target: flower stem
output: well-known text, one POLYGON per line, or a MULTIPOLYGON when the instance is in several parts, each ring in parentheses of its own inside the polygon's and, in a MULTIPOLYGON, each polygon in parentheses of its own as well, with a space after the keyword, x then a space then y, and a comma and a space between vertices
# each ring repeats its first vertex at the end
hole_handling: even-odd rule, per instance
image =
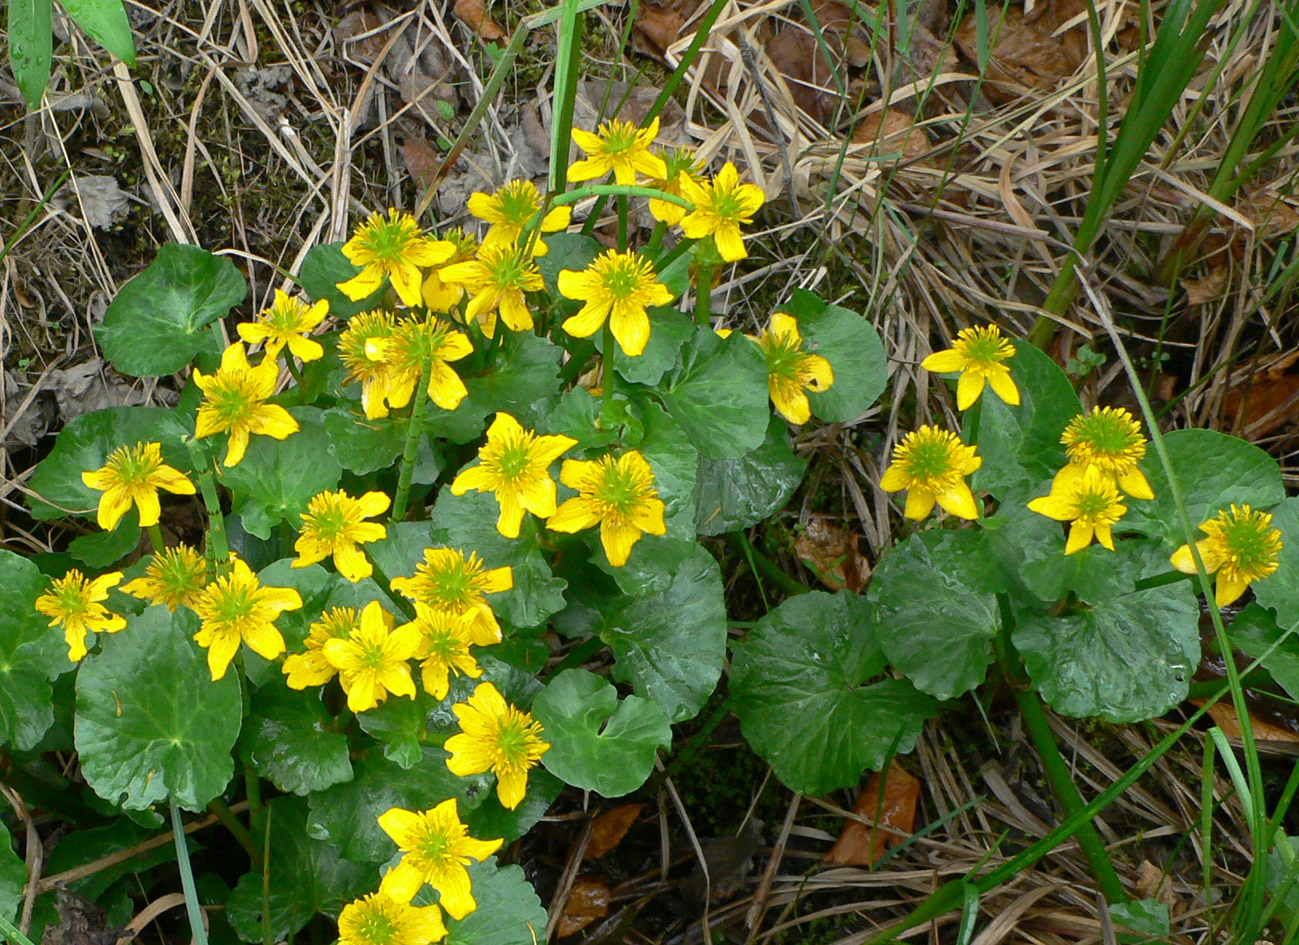
POLYGON ((628 197, 624 194, 619 194, 616 199, 617 203, 618 225, 618 247, 620 251, 626 251, 628 247, 628 197))
POLYGON ((657 221, 653 230, 650 238, 646 246, 646 250, 651 253, 657 250, 661 245, 662 241, 667 229, 667 224, 662 221, 657 221))
POLYGON ((190 439, 187 443, 193 465, 198 472, 200 492, 209 518, 208 529, 208 551, 219 574, 229 563, 229 548, 226 533, 224 519, 210 461, 195 439, 190 439))
POLYGON ((416 386, 402 458, 397 489, 390 516, 390 521, 396 522, 405 521, 410 487, 422 427, 422 418, 427 398, 427 368, 422 368, 416 386))
POLYGON ((186 905, 194 945, 208 945, 207 933, 204 923, 186 843, 184 825, 179 808, 174 803, 169 805, 174 839, 184 898, 186 905))
POLYGON ((710 267, 700 267, 697 272, 697 283, 695 313, 696 324, 703 327, 710 327, 711 313, 710 308, 714 274, 714 269, 710 267))
POLYGON ((208 809, 226 828, 244 850, 248 853, 250 861, 255 869, 261 869, 261 852, 257 849, 251 834, 235 816, 222 799, 218 797, 209 802, 208 809))
POLYGON ((296 364, 292 355, 286 351, 285 363, 289 373, 292 377, 298 390, 301 390, 303 386, 303 377, 300 369, 296 364))
MULTIPOLYGON (((1016 693, 1025 728, 1037 751, 1049 784, 1067 817, 1072 817, 1084 809, 1085 805, 1072 779, 1068 766, 1060 752, 1040 698, 1035 691, 1029 690, 1016 693)), ((1092 822, 1088 820, 1080 823, 1075 836, 1107 901, 1112 904, 1125 903, 1129 899, 1109 857, 1108 853, 1092 822)))
POLYGON ((383 569, 366 548, 361 547, 372 567, 372 576, 392 603, 412 621, 416 615, 414 607, 408 600, 392 591, 391 586, 391 581, 383 569))
POLYGON ((147 531, 149 536, 154 553, 161 553, 165 548, 159 524, 155 523, 147 527, 147 531))
POLYGON ((605 408, 612 402, 615 384, 614 359, 615 341, 612 330, 612 317, 607 317, 603 327, 602 344, 602 403, 605 408))

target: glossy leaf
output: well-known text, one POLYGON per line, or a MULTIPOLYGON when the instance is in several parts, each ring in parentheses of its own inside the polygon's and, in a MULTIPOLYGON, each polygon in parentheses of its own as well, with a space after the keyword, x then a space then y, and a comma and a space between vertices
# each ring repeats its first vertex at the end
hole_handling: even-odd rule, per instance
POLYGON ((643 424, 642 436, 633 444, 650 465, 654 475, 654 485, 660 499, 665 505, 666 537, 692 541, 696 535, 696 503, 695 492, 700 463, 699 453, 684 430, 657 404, 645 402, 641 413, 643 424))
POLYGON ((61 0, 62 5, 74 22, 104 48, 131 67, 136 65, 134 44, 129 20, 122 0, 61 0))
POLYGON ((493 855, 481 863, 470 864, 468 871, 478 908, 461 920, 447 918, 448 937, 444 940, 447 945, 534 945, 545 940, 547 914, 521 868, 517 865, 499 866, 493 855))
POLYGON ((23 894, 28 877, 23 860, 18 856, 6 831, 0 834, 0 915, 10 922, 16 922, 23 899, 23 894))
POLYGON ((9 61, 15 79, 29 107, 34 109, 38 107, 50 77, 52 68, 52 0, 9 0, 8 17, 9 61))
POLYGON ((362 312, 381 307, 385 290, 382 286, 368 297, 354 302, 336 288, 339 283, 352 279, 361 271, 342 254, 342 242, 314 245, 305 255, 298 277, 298 283, 313 301, 326 300, 330 303, 330 315, 336 319, 345 319, 362 312))
POLYGON ((797 319, 806 349, 827 359, 834 374, 834 382, 826 391, 809 393, 809 402, 814 416, 829 422, 847 422, 864 414, 877 400, 887 384, 888 368, 883 343, 874 327, 860 313, 835 305, 828 305, 815 295, 802 289, 796 289, 788 311, 797 319))
POLYGON ((700 459, 696 489, 697 514, 696 525, 698 534, 712 536, 750 527, 766 519, 784 507, 802 480, 808 463, 794 453, 785 421, 774 415, 770 420, 765 440, 758 448, 736 459, 722 460, 700 459))
POLYGON ((1293 628, 1288 631, 1279 626, 1272 612, 1252 602, 1237 613, 1227 629, 1232 646, 1254 659, 1261 659, 1261 665, 1292 697, 1299 699, 1299 635, 1293 628))
POLYGON ((1272 510, 1273 518, 1271 526, 1282 532, 1282 546, 1277 569, 1273 574, 1250 585, 1259 604, 1275 610, 1278 621, 1284 629, 1292 630, 1299 627, 1299 497, 1291 497, 1272 510))
POLYGON ((265 540, 275 525, 286 521, 295 532, 302 527, 301 517, 313 495, 336 488, 341 476, 341 468, 330 452, 330 439, 317 420, 318 412, 299 409, 293 412, 300 425, 300 430, 281 441, 264 435, 252 437, 245 456, 239 464, 225 470, 223 479, 232 496, 232 511, 241 516, 245 530, 265 540))
POLYGON ((737 458, 759 447, 765 438, 768 420, 766 367, 761 353, 749 340, 737 334, 723 340, 710 332, 699 332, 682 348, 682 366, 669 374, 659 392, 664 407, 685 432, 701 455, 711 459, 737 458))
POLYGON ((250 711, 239 739, 240 757, 260 776, 265 778, 282 791, 305 795, 351 779, 352 774, 347 736, 333 729, 335 720, 325 711, 316 690, 295 691, 282 684, 262 686, 252 694, 250 711))
POLYGON ((48 627, 49 619, 35 611, 35 601, 47 589, 47 581, 32 562, 8 550, 0 549, 0 656, 0 743, 24 752, 36 746, 54 722, 52 680, 73 668, 61 630, 48 627))

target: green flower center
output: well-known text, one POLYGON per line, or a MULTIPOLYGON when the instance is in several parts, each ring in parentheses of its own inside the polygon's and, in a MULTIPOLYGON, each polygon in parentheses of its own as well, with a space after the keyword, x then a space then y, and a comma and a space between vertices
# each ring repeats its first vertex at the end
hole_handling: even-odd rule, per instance
POLYGON ((322 538, 329 540, 337 539, 345 532, 348 525, 347 516, 340 506, 335 505, 318 511, 312 515, 312 522, 322 538))
POLYGON ((501 719, 497 734, 496 747, 503 762, 510 767, 519 767, 526 764, 529 745, 533 737, 533 724, 512 708, 508 715, 501 719))
POLYGON ((1258 517, 1258 512, 1226 518, 1222 523, 1221 540, 1232 560, 1242 573, 1261 576, 1269 574, 1276 569, 1279 543, 1274 530, 1258 517))
POLYGON ((377 259, 385 261, 398 261, 415 234, 407 222, 399 220, 376 221, 362 241, 362 245, 377 259))
POLYGON ((526 265, 521 251, 516 247, 494 257, 487 265, 492 284, 498 288, 521 288, 526 272, 526 265))
POLYGON ((157 465, 147 452, 143 443, 132 447, 122 447, 115 451, 109 458, 106 463, 117 475, 121 482, 128 485, 143 483, 156 471, 157 465))
POLYGON ((632 473, 611 462, 606 467, 598 498, 607 505, 627 516, 641 497, 641 489, 632 473))
POLYGON ((764 340, 763 348, 766 360, 768 373, 780 379, 797 381, 803 353, 801 340, 791 335, 776 335, 769 333, 764 340))
POLYGON ((498 470, 502 478, 508 481, 518 479, 528 472, 532 464, 530 452, 530 437, 517 439, 506 445, 501 451, 497 464, 498 470))
POLYGON ((219 622, 232 623, 251 616, 255 607, 255 600, 252 593, 252 588, 222 580, 213 608, 216 617, 219 622))
POLYGON ((722 220, 732 222, 742 222, 747 215, 745 206, 737 190, 725 190, 715 187, 713 191, 712 210, 715 216, 722 220))
POLYGON ((906 462, 906 469, 911 478, 921 481, 933 482, 947 478, 954 473, 951 446, 943 439, 926 438, 912 443, 906 462))
POLYGON ((606 154, 612 156, 624 156, 633 151, 638 145, 637 134, 638 128, 629 122, 621 122, 615 121, 602 126, 600 136, 604 145, 603 149, 606 154))
POLYGON ((631 260, 618 259, 603 267, 600 274, 602 283, 607 292, 617 300, 625 300, 632 297, 639 291, 644 275, 641 267, 631 260))
POLYGON ((1074 505, 1080 519, 1100 519, 1107 518, 1113 505, 1115 497, 1105 492, 1085 492, 1076 495, 1074 505))
POLYGON ((986 365, 1000 362, 1010 355, 1003 350, 1004 342, 999 333, 984 327, 963 335, 953 347, 963 356, 974 363, 986 365))
POLYGON ((498 202, 498 210, 505 225, 521 227, 526 225, 539 208, 536 191, 525 182, 513 182, 501 192, 498 202))
POLYGON ((385 945, 395 938, 399 930, 397 925, 390 917, 383 913, 376 910, 367 912, 365 916, 361 921, 359 930, 362 940, 373 945, 385 945))
POLYGON ((74 616, 86 613, 90 610, 90 604, 84 587, 79 583, 69 583, 69 585, 58 590, 57 595, 60 605, 65 612, 67 616, 74 616))

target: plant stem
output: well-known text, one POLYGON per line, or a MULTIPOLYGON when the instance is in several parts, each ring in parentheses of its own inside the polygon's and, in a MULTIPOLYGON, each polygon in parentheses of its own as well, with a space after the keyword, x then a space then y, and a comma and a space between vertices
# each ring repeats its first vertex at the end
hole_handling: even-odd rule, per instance
POLYGON ((194 945, 207 945, 208 940, 188 853, 183 822, 179 808, 173 803, 169 805, 178 864, 181 876, 182 887, 192 934, 194 945))
POLYGON ((404 446, 397 489, 389 520, 395 522, 405 521, 411 480, 422 428, 422 418, 427 398, 426 384, 427 380, 427 368, 422 368, 417 383, 404 446))
POLYGON ((714 269, 710 267, 700 267, 697 272, 697 288, 696 292, 695 317, 697 325, 706 328, 710 326, 711 313, 710 309, 711 301, 711 294, 714 278, 714 269))
POLYGON ((155 553, 159 553, 166 549, 162 538, 159 523, 155 523, 147 527, 147 531, 149 535, 152 547, 155 553))
POLYGON ((261 869, 261 854, 254 842, 252 835, 235 816, 225 802, 218 797, 209 802, 208 809, 225 827, 248 854, 254 869, 261 869))
POLYGON ((211 464, 203 450, 194 439, 190 439, 187 444, 194 467, 198 472, 200 492, 209 518, 208 537, 208 549, 219 574, 229 563, 229 550, 224 521, 211 464))
POLYGON ((246 794, 250 812, 255 813, 262 809, 260 785, 258 776, 251 767, 245 765, 244 772, 246 794))
POLYGON ((617 203, 618 227, 618 249, 625 252, 628 247, 628 197, 624 194, 619 194, 616 199, 617 203))
POLYGON ((650 238, 645 248, 650 252, 656 251, 660 246, 667 229, 667 224, 660 220, 656 222, 650 238))
POLYGON ((612 330, 612 317, 607 317, 603 327, 602 342, 602 407, 608 407, 613 399, 615 383, 614 362, 615 356, 614 352, 615 342, 612 330))
POLYGON ((288 371, 294 380, 297 388, 300 392, 303 386, 303 377, 300 369, 295 362, 292 354, 286 350, 285 362, 288 371))
MULTIPOLYGON (((416 615, 414 607, 408 600, 392 591, 391 586, 391 581, 377 561, 366 551, 366 556, 372 567, 372 575, 390 601, 410 619, 414 619, 416 615)), ((365 551, 365 547, 363 545, 361 550, 365 551)))
POLYGON ((0 938, 15 945, 34 945, 28 937, 23 934, 17 927, 13 925, 3 913, 0 913, 0 938))
MULTIPOLYGON (((1066 815, 1073 816, 1084 809, 1085 805, 1072 779, 1068 766, 1060 752, 1040 698, 1034 690, 1016 692, 1016 697, 1027 732, 1037 751, 1050 786, 1066 815)), ((1078 827, 1075 836, 1108 903, 1115 904, 1128 902, 1128 897, 1111 861, 1103 843, 1090 820, 1085 820, 1078 827)))
POLYGON ((790 595, 796 595, 809 592, 811 588, 807 587, 773 562, 752 545, 744 531, 737 531, 726 536, 752 564, 756 565, 756 569, 778 586, 781 590, 790 595))

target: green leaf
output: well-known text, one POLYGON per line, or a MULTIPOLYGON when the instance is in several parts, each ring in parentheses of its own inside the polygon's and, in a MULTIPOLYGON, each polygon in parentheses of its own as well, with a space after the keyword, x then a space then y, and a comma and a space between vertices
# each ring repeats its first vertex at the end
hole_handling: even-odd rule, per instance
POLYGON ((1160 901, 1149 899, 1121 903, 1110 904, 1108 908, 1115 924, 1135 932, 1136 936, 1119 934, 1119 941, 1125 943, 1157 941, 1167 941, 1170 934, 1170 918, 1168 906, 1160 901))
MULTIPOLYGON (((587 268, 590 264, 605 248, 592 237, 577 233, 557 233, 546 237, 547 253, 535 260, 553 299, 568 301, 558 292, 557 277, 560 270, 565 269, 580 271, 587 268)), ((576 308, 579 303, 571 302, 572 307, 576 308)))
POLYGON ((135 51, 129 20, 122 0, 62 0, 62 5, 74 22, 104 48, 131 67, 136 66, 135 51))
POLYGON ((788 426, 782 418, 774 416, 770 419, 765 442, 755 450, 735 459, 723 460, 700 459, 696 493, 698 534, 712 536, 747 528, 764 520, 785 506, 803 478, 808 462, 794 453, 788 432, 788 426))
POLYGON ((470 783, 452 775, 446 765, 447 753, 439 748, 425 748, 420 763, 407 770, 371 751, 353 759, 354 779, 309 795, 310 812, 306 833, 311 837, 333 843, 346 859, 359 863, 376 863, 388 860, 396 850, 395 843, 378 827, 377 818, 393 806, 418 811, 426 810, 451 797, 458 797, 461 816, 477 802, 465 803, 470 783))
POLYGON ((111 532, 98 531, 79 536, 69 544, 68 553, 78 561, 94 569, 103 569, 116 562, 135 549, 139 544, 141 534, 137 508, 133 505, 111 532))
POLYGON ((248 290, 244 279, 232 262, 191 245, 163 244, 153 263, 123 287, 106 311, 102 324, 96 326, 96 334, 105 354, 120 373, 138 377, 171 375, 188 364, 206 343, 202 329, 224 316, 243 300, 248 290))
POLYGON ((828 305, 812 293, 796 288, 789 310, 797 320, 808 351, 826 358, 834 372, 834 382, 826 391, 808 393, 809 403, 815 416, 829 422, 846 422, 861 416, 880 396, 887 382, 887 359, 882 341, 874 328, 861 314, 836 305, 828 305))
POLYGON ((879 639, 888 660, 920 690, 944 701, 980 685, 993 658, 991 642, 1000 628, 999 608, 994 594, 1001 576, 995 560, 988 555, 982 535, 975 529, 950 530, 942 529, 916 533, 905 543, 884 556, 871 582, 871 597, 881 605, 876 620, 890 630, 879 639))
POLYGON ((392 466, 402 454, 408 424, 407 420, 391 416, 373 420, 346 406, 327 409, 323 416, 322 427, 328 438, 330 452, 344 469, 361 476, 392 466))
POLYGON ((363 730, 382 744, 384 757, 408 771, 422 760, 422 740, 428 735, 430 711, 439 703, 421 689, 417 669, 415 669, 416 695, 414 699, 400 696, 392 696, 374 708, 359 714, 356 719, 363 730))
POLYGON ((252 693, 250 711, 239 739, 240 756, 251 768, 282 791, 305 795, 351 779, 352 774, 347 736, 332 729, 336 722, 326 711, 316 690, 295 691, 282 684, 262 686, 252 693))
POLYGON ((696 538, 696 501, 695 492, 700 463, 699 453, 684 430, 657 403, 645 402, 641 411, 643 419, 643 433, 636 446, 650 465, 654 475, 654 485, 665 506, 666 537, 692 541, 696 538))
POLYGON ((302 289, 314 300, 328 299, 330 306, 329 313, 336 319, 342 320, 362 312, 381 307, 385 286, 381 287, 365 299, 353 301, 336 288, 338 284, 354 277, 361 271, 342 254, 343 241, 312 246, 304 258, 297 280, 302 289))
POLYGON ((24 863, 13 848, 12 841, 7 831, 0 831, 0 915, 10 922, 17 922, 19 910, 23 900, 23 894, 28 877, 24 863))
POLYGON ((720 571, 716 562, 703 547, 689 542, 685 556, 663 570, 660 586, 644 593, 619 595, 601 607, 601 638, 612 648, 616 661, 612 673, 617 680, 631 683, 636 693, 659 704, 674 723, 693 717, 712 694, 721 673, 726 647, 726 615, 720 571))
POLYGON ((1227 629, 1233 648, 1239 649, 1253 659, 1261 659, 1261 665, 1292 698, 1299 698, 1299 634, 1292 628, 1286 631, 1280 627, 1271 612, 1255 603, 1250 603, 1236 615, 1227 629))
POLYGON ((372 866, 343 860, 333 845, 310 837, 307 832, 308 808, 306 799, 295 797, 279 797, 272 800, 254 820, 254 835, 260 842, 269 817, 269 856, 267 876, 259 870, 243 875, 228 901, 228 917, 237 934, 245 942, 262 942, 267 929, 276 943, 290 939, 319 912, 335 918, 346 904, 373 889, 375 878, 372 866), (264 924, 263 907, 269 921, 264 924))
POLYGON ((683 347, 681 367, 670 373, 659 394, 666 410, 680 425, 701 455, 709 459, 736 459, 759 447, 765 439, 769 414, 767 406, 767 377, 764 359, 756 346, 737 332, 723 341, 714 332, 701 330, 683 347))
POLYGON ((94 521, 101 493, 83 484, 81 472, 101 469, 112 450, 143 441, 156 441, 161 444, 163 457, 168 464, 183 471, 191 469, 188 453, 181 442, 188 432, 173 412, 162 408, 134 407, 116 407, 82 414, 68 423, 59 434, 49 455, 39 464, 29 483, 32 493, 27 499, 35 518, 52 519, 74 512, 94 521))
POLYGON ((1021 612, 1012 639, 1043 698, 1059 713, 1077 717, 1099 716, 1116 723, 1144 720, 1163 714, 1184 699, 1200 657, 1198 604, 1186 583, 1179 583, 1115 596, 1073 615, 1057 617, 1044 612, 1021 612))
POLYGON ((32 562, 8 550, 0 550, 0 633, 0 743, 24 751, 35 747, 54 723, 53 692, 49 682, 73 668, 61 630, 48 626, 48 619, 35 611, 35 601, 46 589, 46 579, 32 562))
POLYGON ((1259 604, 1275 610, 1278 621, 1284 629, 1292 630, 1299 626, 1299 497, 1292 497, 1273 509, 1271 526, 1280 530, 1282 534, 1282 546, 1277 569, 1273 574, 1250 585, 1259 604))
POLYGON ((887 678, 869 683, 885 670, 886 661, 868 602, 854 594, 813 592, 791 598, 762 618, 743 641, 734 646, 729 687, 745 738, 789 789, 813 796, 857 784, 864 769, 881 769, 893 754, 911 751, 925 721, 937 712, 938 704, 905 681, 887 678))
MULTIPOLYGON (((541 550, 540 533, 545 526, 528 515, 518 539, 509 539, 501 535, 495 526, 499 513, 499 507, 493 494, 473 492, 457 497, 446 488, 439 495, 429 520, 431 534, 427 546, 421 546, 419 555, 398 572, 403 575, 412 574, 416 563, 422 560, 423 547, 446 545, 464 552, 477 551, 488 569, 504 566, 512 567, 514 585, 511 590, 491 595, 488 599, 498 618, 515 627, 536 627, 564 607, 564 581, 554 576, 541 550)), ((385 569, 390 577, 398 577, 398 573, 385 569)))
POLYGON ((1031 344, 1014 341, 1015 355, 1008 363, 1021 396, 1021 405, 1010 407, 989 391, 980 398, 978 411, 965 412, 964 440, 970 443, 972 418, 979 417, 978 454, 983 460, 981 468, 974 473, 972 481, 975 491, 986 490, 1006 501, 1013 495, 1052 478, 1067 460, 1059 438, 1068 422, 1082 412, 1080 403, 1066 374, 1051 358, 1031 344))
MULTIPOLYGON (((643 352, 637 356, 629 356, 616 344, 614 366, 617 374, 628 382, 652 386, 658 384, 666 373, 679 363, 681 347, 695 334, 696 327, 692 318, 671 307, 660 307, 647 310, 651 328, 650 337, 643 352)), ((592 339, 598 352, 603 355, 603 331, 596 333, 592 339)))
POLYGON ((499 867, 493 855, 481 863, 470 864, 468 871, 478 908, 460 921, 447 917, 448 934, 444 945, 534 945, 545 940, 547 914, 520 866, 514 865, 499 867))
POLYGON ((98 861, 112 864, 81 879, 68 883, 69 891, 96 902, 121 878, 147 872, 162 863, 175 862, 174 844, 138 851, 139 845, 157 835, 157 831, 140 826, 126 817, 119 817, 105 826, 73 831, 61 837, 44 865, 46 875, 53 875, 98 861), (133 848, 138 848, 126 858, 114 855, 133 848))
POLYGON ((292 412, 300 424, 300 430, 282 441, 265 435, 251 438, 245 457, 235 466, 224 471, 224 483, 232 494, 232 511, 239 514, 247 531, 263 539, 268 538, 272 527, 282 521, 299 531, 302 516, 312 496, 337 487, 341 476, 341 468, 330 452, 330 438, 316 420, 318 412, 305 408, 297 408, 292 412))
POLYGON ((569 453, 581 456, 589 450, 601 450, 618 440, 618 432, 603 425, 600 421, 600 405, 585 388, 577 387, 564 393, 553 402, 544 419, 545 428, 553 434, 570 436, 578 441, 569 453))
POLYGON ((620 702, 615 688, 602 678, 582 669, 568 669, 553 678, 533 702, 532 713, 542 724, 551 747, 541 758, 545 768, 571 785, 611 798, 622 796, 642 786, 653 768, 658 748, 671 746, 672 732, 668 718, 659 704, 631 695, 620 702))
MULTIPOLYGON (((373 585, 367 581, 354 586, 338 575, 317 564, 301 568, 292 568, 293 558, 283 558, 272 563, 258 572, 258 580, 265 587, 290 588, 297 590, 303 601, 303 606, 280 614, 275 621, 275 627, 285 639, 287 653, 301 652, 311 623, 329 606, 353 606, 356 602, 351 599, 334 601, 334 596, 353 588, 358 589, 373 585)), ((283 661, 268 661, 245 647, 242 653, 247 681, 256 687, 284 687, 283 661)))
POLYGON ((157 605, 129 618, 125 630, 103 636, 101 652, 84 658, 78 675, 76 705, 76 744, 86 781, 99 796, 130 809, 143 809, 166 799, 188 810, 200 810, 223 791, 233 772, 232 748, 239 733, 242 711, 238 673, 228 672, 219 682, 211 680, 204 651, 190 639, 198 629, 198 618, 183 607, 173 614, 157 605))
MULTIPOLYGON (((1229 509, 1231 504, 1248 504, 1257 509, 1267 509, 1286 499, 1281 474, 1277 461, 1261 449, 1234 436, 1203 429, 1185 429, 1166 433, 1164 439, 1174 472, 1182 489, 1184 506, 1193 528, 1215 517, 1219 510, 1229 509)), ((1121 524, 1126 528, 1169 540, 1175 547, 1184 544, 1186 540, 1174 499, 1161 465, 1151 454, 1142 465, 1155 496, 1152 501, 1125 500, 1129 510, 1121 524)), ((1197 530, 1197 539, 1204 535, 1197 530)))
POLYGON ((463 818, 469 829, 470 835, 479 838, 491 838, 502 837, 508 844, 525 835, 547 812, 564 787, 564 783, 542 767, 537 767, 529 771, 524 800, 514 810, 507 810, 501 805, 494 789, 483 795, 482 803, 463 818))
POLYGON ((1053 602, 1064 599, 1071 594, 1086 604, 1094 604, 1117 597, 1131 590, 1135 581, 1145 576, 1153 564, 1155 572, 1169 570, 1167 553, 1161 543, 1138 539, 1127 539, 1111 551, 1096 543, 1071 555, 1064 555, 1065 535, 1059 524, 1035 513, 1030 513, 1048 524, 1048 541, 1032 540, 1021 543, 1025 555, 1019 572, 1027 587, 1042 601, 1053 602))
POLYGON ((52 62, 52 0, 10 0, 8 16, 9 60, 15 79, 29 107, 33 109, 38 107, 51 74, 52 62))
POLYGON ((464 381, 468 394, 454 413, 436 410, 428 411, 429 428, 436 435, 443 436, 438 424, 438 417, 444 414, 452 416, 464 413, 482 417, 501 411, 509 413, 527 427, 535 427, 540 418, 533 406, 553 396, 559 388, 559 370, 563 349, 529 332, 506 332, 492 362, 481 376, 464 377, 464 381))

